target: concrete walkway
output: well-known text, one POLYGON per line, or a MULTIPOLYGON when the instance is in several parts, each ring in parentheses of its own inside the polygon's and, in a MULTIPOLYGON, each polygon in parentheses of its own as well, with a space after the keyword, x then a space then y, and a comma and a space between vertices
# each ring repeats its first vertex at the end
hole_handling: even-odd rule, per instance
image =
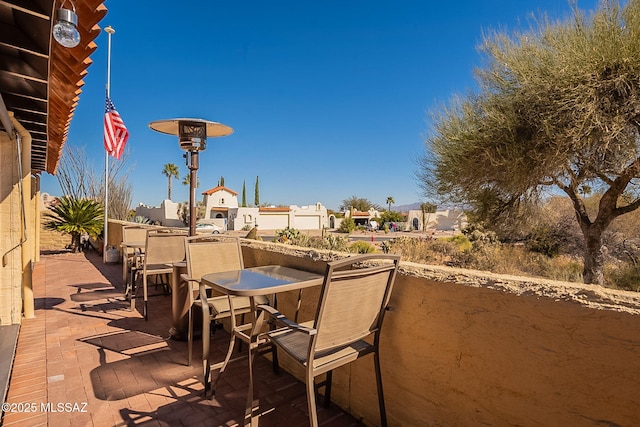
MULTIPOLYGON (((136 312, 128 311, 129 303, 122 299, 122 265, 105 265, 96 253, 43 255, 34 272, 34 291, 36 299, 36 317, 22 322, 10 385, 1 426, 232 426, 242 423, 248 382, 246 359, 231 364, 220 381, 216 397, 210 400, 203 398, 200 340, 194 344, 194 366, 186 366, 187 343, 168 339, 171 322, 171 296, 160 295, 150 299, 149 322, 141 317, 141 297, 136 312)), ((304 385, 286 373, 273 374, 269 360, 257 357, 258 394, 265 415, 260 418, 260 426, 306 426, 308 422, 304 385)), ((331 405, 328 409, 318 407, 321 426, 361 426, 352 416, 331 405)), ((212 337, 211 361, 223 361, 229 335, 219 329, 212 337)))

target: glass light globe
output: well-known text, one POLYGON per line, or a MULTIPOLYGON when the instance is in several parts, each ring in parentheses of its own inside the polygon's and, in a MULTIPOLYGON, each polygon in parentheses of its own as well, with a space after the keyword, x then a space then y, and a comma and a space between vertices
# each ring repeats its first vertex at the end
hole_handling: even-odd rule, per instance
POLYGON ((55 40, 62 45, 68 48, 72 48, 78 45, 80 41, 80 35, 76 27, 77 23, 77 15, 72 11, 65 9, 58 9, 57 14, 58 19, 53 28, 53 35, 55 40))

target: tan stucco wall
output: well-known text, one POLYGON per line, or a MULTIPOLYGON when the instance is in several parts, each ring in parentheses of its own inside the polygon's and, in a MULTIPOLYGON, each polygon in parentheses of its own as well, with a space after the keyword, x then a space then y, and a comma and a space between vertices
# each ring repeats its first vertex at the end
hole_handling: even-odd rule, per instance
POLYGON ((59 231, 49 230, 44 228, 44 219, 41 228, 40 233, 40 251, 51 251, 64 250, 71 242, 71 238, 70 234, 58 232, 59 231))
MULTIPOLYGON (((19 123, 11 119, 20 143, 20 161, 18 157, 18 138, 11 140, 5 132, 0 132, 0 255, 1 259, 0 266, 0 325, 19 324, 23 316, 33 317, 32 269, 35 251, 38 245, 34 216, 35 202, 35 195, 32 190, 31 165, 31 137, 19 123), (22 165, 22 176, 20 172, 19 163, 22 165)), ((14 115, 9 113, 10 118, 14 115)))
POLYGON ((20 243, 21 235, 21 222, 20 196, 17 184, 18 180, 18 167, 16 163, 17 153, 16 143, 9 140, 5 132, 0 132, 0 231, 0 257, 4 255, 4 262, 0 263, 0 325, 16 324, 20 323, 22 306, 21 289, 22 280, 21 259, 21 250, 10 250, 20 243))
MULTIPOLYGON (((381 360, 389 426, 545 425, 609 425, 632 426, 640 423, 640 294, 609 290, 598 287, 407 263, 403 263, 389 304, 394 308, 386 315, 381 342, 381 360)), ((332 400, 369 425, 379 425, 372 360, 368 357, 335 372, 332 400)), ((322 272, 325 261, 342 255, 254 241, 242 240, 246 266, 281 264, 322 272)), ((311 319, 319 291, 312 289, 303 294, 302 320, 311 319)), ((295 294, 279 296, 279 306, 286 314, 292 312, 295 294)), ((290 369, 283 354, 282 363, 290 369)))

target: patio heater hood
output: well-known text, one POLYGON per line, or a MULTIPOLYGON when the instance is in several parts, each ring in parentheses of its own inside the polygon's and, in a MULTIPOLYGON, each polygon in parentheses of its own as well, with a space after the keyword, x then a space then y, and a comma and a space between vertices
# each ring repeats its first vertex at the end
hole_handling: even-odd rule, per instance
POLYGON ((207 137, 219 137, 229 135, 233 133, 233 129, 221 123, 192 118, 180 118, 176 119, 160 120, 149 123, 150 128, 161 133, 178 136, 180 148, 186 151, 204 151, 206 148, 206 141, 207 137))

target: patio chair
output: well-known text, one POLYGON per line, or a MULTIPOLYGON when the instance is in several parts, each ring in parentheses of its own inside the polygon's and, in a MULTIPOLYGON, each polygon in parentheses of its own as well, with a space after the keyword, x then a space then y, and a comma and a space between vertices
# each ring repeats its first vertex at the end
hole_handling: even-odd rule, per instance
MULTIPOLYGON (((173 273, 173 263, 180 262, 185 260, 185 246, 184 241, 187 236, 187 232, 171 229, 152 229, 147 232, 142 267, 143 297, 144 299, 144 318, 148 321, 148 284, 150 276, 157 276, 161 275, 166 276, 173 273)), ((168 280, 165 280, 165 286, 168 286, 168 280)))
MULTIPOLYGON (((231 317, 230 303, 233 304, 234 314, 243 316, 250 311, 250 301, 248 297, 228 297, 227 295, 207 296, 207 290, 201 282, 202 276, 211 273, 240 270, 244 268, 240 243, 237 237, 221 235, 200 235, 187 238, 185 244, 187 274, 180 277, 190 285, 188 294, 190 299, 188 318, 188 365, 191 365, 192 356, 194 321, 194 308, 202 311, 202 332, 203 348, 202 352, 203 374, 206 395, 210 387, 211 367, 209 360, 211 322, 215 325, 218 320, 231 317)), ((233 332, 230 338, 227 361, 233 352, 235 341, 233 332)), ((263 298, 256 298, 256 303, 263 304, 268 302, 267 297, 263 298)), ((219 377, 225 369, 227 363, 223 363, 219 377)), ((277 366, 277 357, 274 357, 274 366, 277 366)))
MULTIPOLYGON (((143 225, 123 226, 122 233, 122 243, 139 242, 145 242, 147 231, 152 227, 143 225)), ((135 258, 139 253, 136 249, 131 247, 121 246, 123 270, 123 281, 126 285, 130 270, 134 262, 135 258)))
POLYGON ((293 360, 306 371, 306 381, 307 399, 310 423, 314 427, 318 425, 315 401, 315 388, 325 386, 325 407, 330 401, 332 370, 373 352, 381 422, 381 426, 386 426, 386 415, 381 378, 379 351, 380 331, 396 274, 400 257, 396 255, 368 254, 328 263, 314 322, 312 327, 304 326, 291 321, 271 306, 266 305, 258 306, 283 327, 266 333, 273 344, 291 356, 293 360), (315 377, 326 373, 325 380, 315 385, 315 377), (373 335, 372 344, 363 339, 373 335), (364 263, 364 268, 353 268, 364 263))

